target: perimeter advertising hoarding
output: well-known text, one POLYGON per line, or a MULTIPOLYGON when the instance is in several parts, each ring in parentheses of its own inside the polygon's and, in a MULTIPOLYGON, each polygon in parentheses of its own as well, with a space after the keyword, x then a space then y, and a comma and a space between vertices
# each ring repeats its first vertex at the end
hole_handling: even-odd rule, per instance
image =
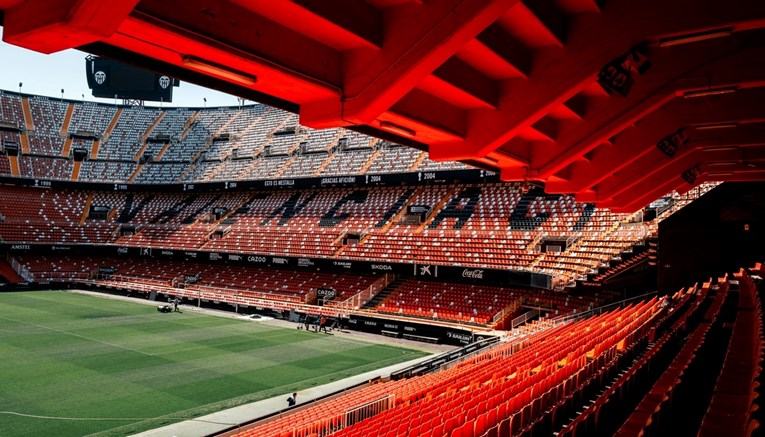
POLYGON ((348 326, 350 329, 377 334, 382 334, 384 330, 387 335, 397 334, 399 337, 410 336, 410 338, 431 339, 435 342, 445 344, 462 345, 466 345, 474 341, 474 336, 471 330, 424 324, 406 321, 385 319, 366 316, 361 316, 352 314, 349 319, 348 326))
POLYGON ((48 255, 55 254, 100 256, 101 257, 126 257, 177 260, 238 265, 245 265, 302 270, 345 272, 364 274, 373 274, 388 273, 415 277, 425 280, 436 280, 450 282, 460 282, 487 285, 512 286, 540 288, 550 288, 552 279, 549 275, 525 271, 434 265, 427 265, 372 261, 266 255, 153 248, 110 245, 74 244, 54 244, 2 243, 0 250, 16 254, 29 254, 48 255))
POLYGON ((214 182, 159 184, 139 184, 87 182, 0 176, 0 184, 31 187, 101 191, 134 192, 182 192, 229 191, 263 189, 326 187, 339 186, 381 186, 407 184, 438 183, 475 183, 498 182, 500 177, 495 173, 482 170, 471 169, 450 171, 351 176, 345 177, 314 177, 287 179, 238 181, 234 182, 214 182))

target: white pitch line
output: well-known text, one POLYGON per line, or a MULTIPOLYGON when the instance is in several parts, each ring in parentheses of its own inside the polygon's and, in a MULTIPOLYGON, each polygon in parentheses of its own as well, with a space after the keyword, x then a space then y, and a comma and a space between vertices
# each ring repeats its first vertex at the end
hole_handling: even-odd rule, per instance
POLYGON ((78 334, 54 328, 29 322, 18 320, 0 316, 0 318, 9 321, 24 324, 41 328, 64 334, 69 335, 87 340, 96 342, 114 347, 123 349, 142 354, 149 356, 156 356, 153 354, 138 350, 112 343, 88 337, 78 334))
POLYGON ((29 418, 54 420, 73 421, 130 421, 135 422, 140 421, 163 420, 181 420, 214 424, 225 425, 237 425, 237 423, 231 423, 214 421, 197 418, 175 417, 170 417, 162 416, 150 418, 108 418, 102 417, 98 418, 88 417, 71 417, 53 416, 39 415, 10 411, 0 411, 0 415, 10 415, 29 418))

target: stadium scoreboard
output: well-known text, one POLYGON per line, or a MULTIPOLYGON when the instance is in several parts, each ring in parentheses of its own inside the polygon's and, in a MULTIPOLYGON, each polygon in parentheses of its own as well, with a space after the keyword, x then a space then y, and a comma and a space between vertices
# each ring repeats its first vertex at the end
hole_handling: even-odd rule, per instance
POLYGON ((111 60, 89 56, 86 60, 86 74, 88 85, 92 92, 93 97, 106 98, 115 98, 162 102, 172 102, 173 88, 179 86, 179 81, 163 74, 152 72, 111 60))

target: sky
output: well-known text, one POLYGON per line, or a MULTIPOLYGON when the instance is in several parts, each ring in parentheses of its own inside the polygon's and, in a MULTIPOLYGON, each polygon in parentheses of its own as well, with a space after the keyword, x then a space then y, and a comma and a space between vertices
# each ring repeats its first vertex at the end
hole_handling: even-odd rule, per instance
MULTIPOLYGON (((0 40, 0 57, 3 61, 0 67, 0 90, 19 91, 19 82, 24 83, 20 90, 24 93, 56 97, 61 97, 61 89, 64 89, 64 98, 77 100, 95 101, 114 104, 114 99, 99 99, 93 97, 87 85, 85 70, 85 57, 89 54, 75 50, 68 50, 48 55, 42 54, 5 43, 0 40)), ((206 97, 208 107, 238 105, 237 97, 181 81, 180 87, 173 89, 173 103, 164 103, 163 106, 202 107, 206 97)), ((159 102, 146 102, 146 106, 159 106, 159 102)))

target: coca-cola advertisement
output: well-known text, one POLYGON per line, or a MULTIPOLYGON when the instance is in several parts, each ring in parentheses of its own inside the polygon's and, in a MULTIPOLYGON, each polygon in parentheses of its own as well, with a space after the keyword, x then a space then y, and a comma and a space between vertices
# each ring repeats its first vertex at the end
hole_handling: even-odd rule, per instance
POLYGON ((464 269, 462 273, 462 278, 470 279, 483 280, 484 278, 484 270, 482 269, 464 269))

